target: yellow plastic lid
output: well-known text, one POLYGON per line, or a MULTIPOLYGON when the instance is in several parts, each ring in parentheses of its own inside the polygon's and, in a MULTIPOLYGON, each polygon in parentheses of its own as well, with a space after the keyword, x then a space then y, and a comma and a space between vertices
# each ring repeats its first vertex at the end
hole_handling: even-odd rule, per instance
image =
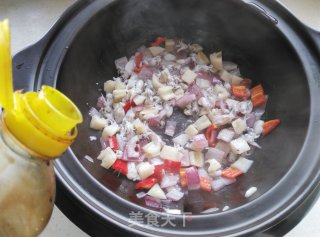
POLYGON ((0 104, 4 108, 3 119, 4 124, 3 128, 6 129, 19 144, 25 147, 33 156, 44 159, 52 159, 61 155, 73 142, 77 134, 76 125, 83 121, 81 113, 74 103, 59 91, 49 86, 43 86, 39 92, 29 92, 25 93, 17 92, 13 93, 10 42, 9 22, 6 20, 0 23, 0 104))

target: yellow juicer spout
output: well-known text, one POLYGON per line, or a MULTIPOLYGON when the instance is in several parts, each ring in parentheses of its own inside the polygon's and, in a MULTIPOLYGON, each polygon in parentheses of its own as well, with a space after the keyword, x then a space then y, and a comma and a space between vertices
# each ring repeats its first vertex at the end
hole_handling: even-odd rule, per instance
POLYGON ((83 121, 82 114, 73 102, 60 92, 49 86, 43 86, 39 92, 29 92, 25 93, 17 92, 13 93, 11 55, 10 48, 10 38, 9 21, 5 20, 0 23, 0 105, 4 108, 3 117, 3 128, 7 130, 12 136, 18 142, 28 150, 33 156, 44 159, 52 159, 61 155, 72 143, 77 135, 76 125, 83 121))

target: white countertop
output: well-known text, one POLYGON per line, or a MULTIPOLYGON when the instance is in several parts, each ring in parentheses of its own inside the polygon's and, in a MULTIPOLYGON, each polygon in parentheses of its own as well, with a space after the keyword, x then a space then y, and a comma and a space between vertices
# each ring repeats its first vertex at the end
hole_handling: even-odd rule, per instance
MULTIPOLYGON (((0 0, 0 19, 9 18, 11 22, 12 42, 12 53, 13 55, 27 46, 42 38, 66 8, 76 1, 74 0, 0 0)), ((320 0, 281 0, 300 20, 309 26, 320 31, 320 0)), ((55 207, 51 220, 40 237, 87 237, 88 235, 83 232, 69 220, 65 216, 57 207, 55 207)), ((298 225, 284 237, 299 237, 303 236, 312 237, 316 237, 320 236, 320 200, 318 200, 312 209, 298 225)))

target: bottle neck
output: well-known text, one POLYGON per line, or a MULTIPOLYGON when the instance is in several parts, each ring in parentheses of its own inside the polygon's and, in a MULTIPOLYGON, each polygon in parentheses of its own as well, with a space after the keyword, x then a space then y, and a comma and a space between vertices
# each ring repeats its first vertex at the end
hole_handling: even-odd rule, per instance
POLYGON ((8 147, 14 152, 21 156, 25 158, 31 158, 33 157, 32 152, 28 151, 30 150, 26 148, 18 141, 14 137, 7 128, 1 116, 0 125, 0 138, 5 144, 8 147))

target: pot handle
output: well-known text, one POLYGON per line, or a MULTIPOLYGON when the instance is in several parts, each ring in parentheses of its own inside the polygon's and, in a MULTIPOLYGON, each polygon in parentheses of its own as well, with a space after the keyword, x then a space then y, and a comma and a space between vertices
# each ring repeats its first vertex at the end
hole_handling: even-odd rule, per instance
POLYGON ((319 54, 320 52, 320 32, 310 28, 309 30, 311 34, 311 35, 315 42, 318 48, 319 54))
POLYGON ((40 62, 41 54, 44 48, 45 40, 42 40, 37 43, 33 45, 28 47, 14 56, 12 62, 13 82, 14 86, 14 90, 21 90, 21 89, 29 91, 34 89, 36 75, 38 66, 40 62))
POLYGON ((44 55, 46 49, 54 38, 57 33, 63 28, 66 22, 75 15, 83 8, 92 2, 92 0, 78 0, 67 9, 53 26, 43 38, 35 44, 28 47, 19 52, 13 57, 12 62, 13 82, 15 91, 21 89, 28 90, 36 90, 35 85, 37 79, 37 75, 39 67, 44 55))

